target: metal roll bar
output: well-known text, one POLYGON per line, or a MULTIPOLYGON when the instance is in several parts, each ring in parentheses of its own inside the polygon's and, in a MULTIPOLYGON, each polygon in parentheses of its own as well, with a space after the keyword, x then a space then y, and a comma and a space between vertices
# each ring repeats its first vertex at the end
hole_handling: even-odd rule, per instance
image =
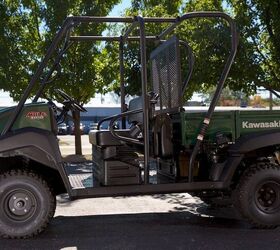
POLYGON ((187 49, 188 55, 187 57, 189 61, 188 66, 189 70, 187 75, 184 81, 183 82, 182 89, 182 93, 184 94, 188 86, 188 84, 191 78, 193 71, 194 67, 195 59, 192 48, 189 45, 186 41, 179 40, 179 43, 185 47, 187 49))
MULTIPOLYGON (((146 45, 146 41, 160 41, 174 30, 183 21, 195 18, 220 18, 225 20, 229 24, 231 33, 231 51, 228 57, 220 78, 218 82, 217 88, 201 128, 190 159, 189 176, 189 182, 192 182, 192 176, 194 161, 196 157, 212 116, 214 110, 231 67, 237 50, 238 38, 236 26, 233 20, 227 14, 220 12, 193 12, 185 14, 180 17, 170 18, 146 17, 104 17, 78 16, 68 17, 65 21, 53 40, 37 70, 32 77, 19 102, 13 113, 9 118, 1 134, 2 136, 10 131, 19 115, 27 99, 31 93, 35 85, 39 80, 50 59, 59 45, 64 36, 71 41, 86 41, 90 40, 95 41, 115 41, 120 43, 120 47, 123 51, 123 43, 126 41, 138 41, 140 45, 141 71, 141 76, 143 103, 144 131, 144 142, 145 154, 144 158, 145 170, 145 175, 144 179, 146 184, 148 184, 149 170, 149 106, 147 92, 147 68, 146 45), (75 27, 79 24, 92 23, 106 23, 104 22, 121 23, 127 23, 131 25, 122 36, 116 37, 86 36, 71 36, 69 30, 75 27), (145 23, 171 23, 170 26, 157 36, 145 36, 145 23), (139 36, 128 36, 135 27, 139 27, 139 36)), ((122 112, 124 109, 124 81, 123 52, 119 52, 120 62, 121 86, 122 98, 122 112)), ((34 99, 37 101, 44 88, 42 86, 34 99)), ((58 61, 63 57, 61 56, 58 61)), ((187 85, 186 83, 184 89, 187 85)))

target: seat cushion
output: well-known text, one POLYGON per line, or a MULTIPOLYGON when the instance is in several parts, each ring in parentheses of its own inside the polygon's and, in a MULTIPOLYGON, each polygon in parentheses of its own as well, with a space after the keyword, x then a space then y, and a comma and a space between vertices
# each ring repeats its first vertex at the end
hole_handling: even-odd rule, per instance
MULTIPOLYGON (((124 142, 123 142, 119 140, 114 137, 113 136, 109 130, 91 130, 89 133, 89 142, 94 145, 99 146, 116 146, 123 145, 124 142)), ((129 137, 129 134, 130 130, 128 129, 123 129, 119 130, 115 130, 118 135, 122 136, 129 137)))

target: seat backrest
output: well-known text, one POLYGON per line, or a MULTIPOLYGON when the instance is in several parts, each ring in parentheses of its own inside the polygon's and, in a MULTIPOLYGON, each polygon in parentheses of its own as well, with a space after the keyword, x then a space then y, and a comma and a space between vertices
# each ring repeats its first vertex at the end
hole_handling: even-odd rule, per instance
POLYGON ((179 40, 175 35, 159 46, 152 52, 150 57, 153 89, 155 93, 159 94, 159 99, 156 105, 156 109, 164 112, 168 112, 182 106, 182 91, 181 70, 180 53, 179 44, 179 40))
MULTIPOLYGON (((130 111, 143 108, 142 102, 143 104, 142 97, 142 96, 138 97, 137 97, 129 101, 128 111, 130 111)), ((133 114, 128 116, 128 122, 132 124, 143 124, 143 112, 139 112, 141 113, 133 114)))

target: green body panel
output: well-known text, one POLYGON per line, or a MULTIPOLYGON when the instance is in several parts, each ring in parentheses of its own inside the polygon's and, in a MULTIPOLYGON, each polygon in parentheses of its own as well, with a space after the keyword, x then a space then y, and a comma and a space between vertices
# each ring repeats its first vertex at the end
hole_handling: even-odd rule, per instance
MULTIPOLYGON (((235 114, 233 111, 227 112, 221 111, 223 112, 215 112, 211 122, 205 139, 213 140, 217 132, 222 132, 226 135, 235 140, 235 114)), ((190 113, 186 112, 181 114, 182 130, 182 144, 186 146, 187 145, 193 145, 195 142, 200 128, 204 118, 207 112, 192 112, 190 113)))
POLYGON ((264 131, 265 130, 280 129, 280 110, 271 111, 241 111, 236 113, 236 129, 238 137, 252 132, 264 131))
MULTIPOLYGON (((18 118, 14 124, 12 128, 12 130, 16 130, 22 128, 31 127, 38 128, 50 131, 52 130, 51 122, 52 118, 50 112, 50 110, 48 104, 44 103, 36 103, 32 104, 29 104, 25 105, 23 109, 18 118)), ((1 133, 3 129, 10 116, 14 111, 15 107, 9 107, 11 108, 7 108, 0 110, 0 131, 1 133)))
MULTIPOLYGON (((235 111, 216 111, 213 116, 210 122, 208 130, 205 137, 205 140, 213 141, 217 132, 221 132, 229 138, 233 142, 241 136, 254 132, 258 132, 275 129, 280 129, 280 111, 276 110, 270 111, 259 111, 261 110, 253 111, 242 111, 239 110, 235 111)), ((187 146, 194 145, 202 123, 205 116, 207 112, 183 112, 181 113, 182 145, 187 146)))

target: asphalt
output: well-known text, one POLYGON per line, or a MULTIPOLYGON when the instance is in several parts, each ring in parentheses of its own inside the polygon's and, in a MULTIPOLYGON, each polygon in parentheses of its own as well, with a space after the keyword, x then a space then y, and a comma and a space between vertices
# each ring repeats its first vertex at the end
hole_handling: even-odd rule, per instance
POLYGON ((233 209, 220 209, 214 210, 210 209, 198 199, 187 194, 169 194, 162 195, 134 197, 101 198, 70 201, 64 197, 58 197, 58 204, 56 213, 54 218, 45 232, 33 239, 21 240, 0 240, 0 249, 99 249, 214 249, 280 249, 280 229, 268 230, 251 229, 250 225, 240 220, 233 209))

